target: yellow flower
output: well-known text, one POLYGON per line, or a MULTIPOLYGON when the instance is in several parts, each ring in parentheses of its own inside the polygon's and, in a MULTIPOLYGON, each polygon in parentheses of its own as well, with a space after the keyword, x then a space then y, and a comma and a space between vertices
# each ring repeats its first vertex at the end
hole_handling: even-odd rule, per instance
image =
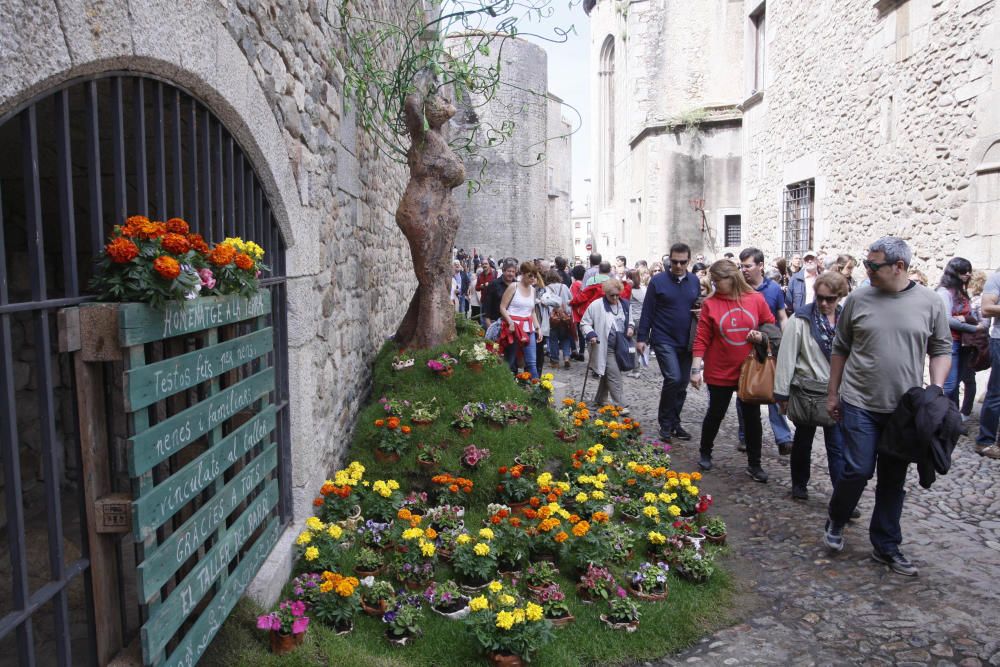
POLYGON ((511 629, 514 623, 514 615, 510 612, 503 610, 498 613, 496 619, 496 626, 502 629, 507 630, 511 629))
POLYGON ((498 599, 499 603, 504 606, 513 606, 516 602, 516 598, 509 594, 502 594, 498 599))
POLYGON ((651 544, 664 544, 666 540, 664 535, 656 531, 650 531, 647 536, 648 539, 651 544))
POLYGON ((334 586, 332 581, 327 580, 320 584, 319 588, 320 592, 324 593, 328 593, 332 590, 334 586))
POLYGON ((483 528, 479 530, 479 536, 484 539, 489 540, 494 539, 494 533, 492 529, 488 528, 483 528))
POLYGON ((548 486, 551 484, 552 476, 551 472, 545 472, 537 477, 536 482, 539 486, 548 486))
POLYGON ((599 419, 594 422, 596 426, 600 427, 605 425, 605 423, 603 420, 599 419))
POLYGON ((419 538, 423 536, 423 530, 417 527, 413 527, 406 530, 402 533, 402 538, 405 540, 411 540, 419 538))
POLYGON ((472 599, 469 604, 471 611, 476 612, 484 610, 488 608, 488 603, 487 599, 483 596, 479 596, 472 599))
POLYGON ((646 492, 643 497, 643 500, 647 503, 655 503, 657 499, 656 494, 650 492, 646 492))
POLYGON ((553 387, 552 383, 548 381, 542 381, 540 384, 543 389, 550 391, 552 391, 553 387))
POLYGON ((521 624, 525 622, 525 610, 522 608, 515 608, 512 613, 514 614, 514 620, 515 624, 521 624))
POLYGON ((493 593, 497 593, 501 591, 503 587, 502 583, 498 581, 492 581, 488 587, 489 591, 493 593))
POLYGON ((670 502, 670 494, 669 494, 662 492, 657 495, 658 500, 661 502, 665 503, 670 502))
POLYGON ((344 530, 339 525, 335 524, 330 524, 327 530, 329 536, 334 539, 340 539, 344 530))
POLYGON ((433 543, 426 541, 420 541, 420 547, 422 554, 426 557, 430 557, 434 556, 435 552, 435 546, 433 543))
POLYGON ((599 490, 596 490, 591 492, 591 497, 596 500, 601 500, 605 498, 605 496, 604 492, 599 490))
POLYGON ((698 496, 699 490, 696 486, 690 484, 687 488, 690 495, 694 496, 698 496))
POLYGON ((540 621, 543 617, 543 609, 541 606, 531 602, 528 602, 525 610, 527 620, 532 621, 540 621))
POLYGON ((613 457, 609 455, 605 455, 602 459, 603 464, 611 464, 613 461, 613 457))
POLYGON ((677 478, 671 478, 667 480, 666 486, 669 488, 674 488, 680 485, 680 483, 677 478))
POLYGON ((479 543, 474 546, 474 553, 479 556, 485 556, 489 554, 490 550, 489 545, 483 543, 479 543))
POLYGON ((681 512, 680 508, 676 505, 671 505, 668 507, 668 511, 671 516, 675 517, 680 516, 681 512))
POLYGON ((312 530, 317 531, 321 530, 325 528, 325 524, 316 516, 312 516, 307 519, 305 523, 308 528, 312 530))
POLYGON ((456 539, 456 543, 460 545, 464 545, 469 543, 472 538, 467 534, 464 533, 459 535, 456 539))
POLYGON ((588 500, 588 496, 587 494, 583 492, 579 492, 574 498, 576 502, 580 503, 587 502, 588 500))
POLYGON ((312 535, 308 531, 304 531, 297 537, 296 543, 301 546, 311 543, 312 535))
POLYGON ((316 560, 319 556, 319 552, 318 548, 314 547, 308 547, 304 553, 304 557, 307 561, 311 561, 316 560))
POLYGON ((336 592, 342 597, 350 597, 354 592, 354 587, 346 578, 338 584, 336 588, 336 592))
POLYGON ((643 514, 648 517, 653 518, 657 517, 659 515, 659 511, 657 507, 651 505, 643 508, 643 514))

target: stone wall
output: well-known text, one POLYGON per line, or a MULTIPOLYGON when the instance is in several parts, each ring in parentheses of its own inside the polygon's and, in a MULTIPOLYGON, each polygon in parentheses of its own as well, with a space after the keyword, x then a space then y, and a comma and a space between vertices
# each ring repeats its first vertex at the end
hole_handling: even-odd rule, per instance
MULTIPOLYGON (((483 255, 498 257, 514 256, 520 260, 548 256, 568 251, 570 241, 555 231, 558 224, 549 217, 558 216, 569 230, 570 145, 555 138, 567 132, 561 128, 561 104, 555 103, 547 95, 547 56, 540 46, 519 38, 504 41, 501 59, 501 84, 494 98, 488 101, 478 97, 459 101, 460 109, 455 121, 466 132, 478 127, 481 142, 486 141, 486 132, 507 122, 514 123, 512 136, 498 146, 483 148, 480 158, 466 159, 467 178, 479 181, 478 191, 468 194, 455 190, 462 217, 455 245, 470 251, 475 248, 483 255), (564 206, 550 205, 550 197, 566 200, 564 206)), ((476 63, 486 66, 496 62, 497 43, 491 56, 477 54, 476 63)), ((449 37, 450 49, 464 49, 464 36, 449 37)))
MULTIPOLYGON (((416 279, 398 268, 410 264, 408 248, 394 221, 394 210, 405 184, 405 167, 378 155, 372 140, 359 131, 342 95, 343 70, 332 55, 340 44, 335 2, 312 0, 208 1, 204 0, 82 3, 66 0, 9 1, 0 6, 0 22, 13 39, 5 41, 0 66, 0 116, 44 90, 75 77, 110 70, 130 70, 157 75, 193 91, 226 125, 254 165, 287 244, 288 324, 294 513, 298 523, 311 513, 311 499, 350 441, 355 415, 368 394, 372 358, 401 317, 416 279)), ((281 540, 252 590, 265 605, 273 602, 291 567, 292 527, 281 540)), ((364 4, 365 11, 388 20, 398 19, 408 2, 377 0, 364 4)))
MULTIPOLYGON (((987 153, 1000 137, 1000 64, 996 56, 1000 38, 1000 10, 994 0, 910 0, 900 3, 874 3, 869 0, 817 3, 802 0, 767 4, 766 74, 763 98, 744 105, 744 225, 749 222, 753 239, 770 255, 781 251, 782 194, 786 185, 813 178, 816 188, 814 242, 816 248, 862 255, 869 242, 887 233, 907 238, 915 250, 915 264, 935 279, 951 256, 964 255, 981 269, 1000 265, 1000 164, 987 153)), ((746 2, 748 14, 760 1, 746 2)))

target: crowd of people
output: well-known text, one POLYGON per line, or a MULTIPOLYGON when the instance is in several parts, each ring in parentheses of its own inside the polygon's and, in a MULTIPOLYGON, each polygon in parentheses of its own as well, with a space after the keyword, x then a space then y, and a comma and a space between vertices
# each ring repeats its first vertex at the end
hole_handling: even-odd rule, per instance
POLYGON ((457 311, 480 320, 490 338, 498 341, 511 370, 539 376, 547 359, 552 370, 583 361, 598 381, 592 401, 597 407, 613 403, 629 414, 623 390, 626 375, 637 376, 654 360, 663 379, 657 411, 658 439, 665 443, 692 440, 681 421, 688 388, 708 387, 708 407, 701 419, 699 468, 711 471, 715 441, 738 387, 747 357, 775 359, 770 401, 735 400, 739 426, 738 449, 747 453, 747 475, 764 484, 770 478, 762 465, 763 433, 760 408, 767 405, 768 421, 780 456, 789 456, 793 500, 808 500, 812 443, 818 429, 822 429, 833 490, 822 538, 832 551, 843 550, 845 525, 859 516, 858 501, 869 480, 877 475, 875 503, 869 529, 873 558, 900 574, 914 576, 918 569, 902 554, 900 521, 908 462, 917 462, 922 485, 950 454, 976 401, 976 371, 991 369, 975 438, 976 453, 1000 460, 997 423, 1000 416, 1000 271, 988 276, 960 256, 949 261, 935 290, 928 287, 926 275, 911 266, 912 251, 903 239, 885 236, 872 244, 862 262, 847 254, 825 256, 811 251, 767 262, 761 250, 750 247, 713 261, 676 242, 661 260, 630 263, 621 255, 611 263, 592 253, 587 267, 560 258, 520 261, 456 252, 451 297, 457 311))

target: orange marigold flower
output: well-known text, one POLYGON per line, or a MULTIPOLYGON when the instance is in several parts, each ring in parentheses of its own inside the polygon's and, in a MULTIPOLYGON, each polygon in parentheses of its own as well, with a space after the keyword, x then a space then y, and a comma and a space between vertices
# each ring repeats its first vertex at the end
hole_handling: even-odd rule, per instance
POLYGON ((400 419, 397 417, 391 417, 387 420, 386 424, 389 429, 394 429, 400 427, 400 419))
POLYGON ((171 218, 166 221, 165 225, 167 232, 184 235, 189 234, 189 226, 187 222, 180 218, 171 218))
POLYGON ((467 493, 471 493, 472 491, 472 485, 470 481, 470 484, 465 486, 462 488, 463 492, 467 493))
POLYGON ((218 245, 210 251, 208 258, 211 263, 217 266, 225 266, 229 264, 235 259, 236 253, 235 249, 228 245, 218 245))
POLYGON ((506 474, 507 472, 507 467, 505 466, 501 466, 498 470, 499 473, 502 474, 506 474))
POLYGON ((568 539, 568 535, 565 531, 561 531, 555 535, 553 539, 558 543, 563 543, 568 539))
POLYGON ((172 280, 178 277, 180 273, 180 264, 174 259, 167 256, 160 256, 154 260, 153 267, 156 272, 163 278, 167 280, 172 280))
POLYGON ((114 263, 122 264, 127 263, 139 255, 139 251, 136 245, 130 240, 126 238, 120 237, 115 239, 105 246, 105 251, 114 263))
POLYGON ((499 510, 498 515, 504 518, 508 517, 510 513, 507 509, 503 509, 499 510))
POLYGON ((521 519, 517 517, 511 517, 508 521, 509 524, 514 527, 519 527, 521 524, 521 519))
POLYGON ((559 497, 555 494, 551 493, 546 496, 548 502, 556 502, 558 498, 559 497))
POLYGON ((166 233, 161 239, 161 246, 168 252, 179 255, 190 251, 190 243, 186 237, 177 233, 166 233))
POLYGON ((321 495, 325 496, 330 494, 334 492, 335 486, 332 484, 323 484, 320 490, 321 495))
POLYGON ((402 508, 398 510, 397 515, 398 518, 404 520, 409 520, 412 515, 410 510, 406 508, 402 508))
POLYGON ((235 258, 235 263, 238 268, 242 270, 250 270, 254 268, 254 263, 252 259, 247 255, 243 253, 238 253, 235 258))
POLYGON ((538 514, 536 510, 529 508, 522 510, 525 517, 531 520, 537 518, 538 514))
POLYGON ((376 419, 373 424, 377 427, 383 427, 385 424, 385 420, 381 419, 376 419))
POLYGON ((532 496, 529 500, 529 505, 530 503, 531 507, 537 508, 539 507, 541 503, 539 498, 534 496, 532 496))
POLYGON ((166 232, 166 228, 164 224, 160 222, 146 222, 146 223, 141 224, 136 234, 139 238, 152 240, 163 236, 166 232))
POLYGON ((404 434, 408 434, 411 433, 412 428, 408 425, 403 425, 401 428, 401 432, 404 434))
POLYGON ((538 509, 537 512, 538 516, 544 518, 548 518, 551 514, 551 510, 547 505, 538 509))
POLYGON ((585 521, 580 521, 573 526, 572 533, 578 537, 582 537, 589 531, 590 527, 589 523, 585 521))
POLYGON ((447 488, 453 493, 457 493, 459 489, 458 485, 456 484, 452 484, 447 488))
POLYGON ((324 503, 324 498, 321 496, 314 498, 313 505, 316 507, 321 507, 324 503))
POLYGON ((572 524, 574 524, 578 523, 581 519, 577 514, 571 514, 568 518, 567 520, 572 524))
POLYGON ((592 518, 594 522, 601 523, 607 522, 609 519, 609 515, 602 511, 598 511, 593 514, 592 518))
POLYGON ((144 224, 149 224, 150 222, 146 216, 136 215, 126 219, 125 225, 122 226, 122 234, 129 236, 136 236, 144 224))
POLYGON ((188 234, 187 238, 192 248, 202 254, 208 254, 209 248, 201 234, 194 233, 192 234, 188 234))
POLYGON ((634 486, 637 482, 638 481, 634 478, 628 478, 630 479, 626 480, 626 484, 630 486, 634 486))
POLYGON ((425 537, 432 540, 437 537, 437 532, 431 527, 427 527, 424 532, 425 537))
POLYGON ((490 523, 494 525, 499 525, 502 521, 501 517, 497 516, 499 515, 495 515, 490 518, 490 523))

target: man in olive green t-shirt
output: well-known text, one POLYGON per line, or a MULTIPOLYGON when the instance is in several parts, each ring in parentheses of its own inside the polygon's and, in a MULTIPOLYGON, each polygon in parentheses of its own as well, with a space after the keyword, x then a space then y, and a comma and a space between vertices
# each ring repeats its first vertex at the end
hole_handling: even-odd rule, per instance
POLYGON ((883 430, 906 390, 923 385, 924 358, 930 356, 930 383, 942 387, 951 363, 951 338, 948 320, 942 301, 934 292, 909 280, 910 247, 900 238, 884 237, 872 244, 864 264, 872 285, 856 289, 846 301, 838 323, 832 354, 827 404, 832 417, 841 423, 844 439, 845 470, 830 499, 824 542, 831 550, 840 551, 844 546, 843 530, 868 481, 877 473, 876 497, 869 534, 873 547, 872 558, 902 575, 915 576, 918 569, 898 550, 902 539, 900 523, 908 463, 877 455, 877 446, 883 430))

